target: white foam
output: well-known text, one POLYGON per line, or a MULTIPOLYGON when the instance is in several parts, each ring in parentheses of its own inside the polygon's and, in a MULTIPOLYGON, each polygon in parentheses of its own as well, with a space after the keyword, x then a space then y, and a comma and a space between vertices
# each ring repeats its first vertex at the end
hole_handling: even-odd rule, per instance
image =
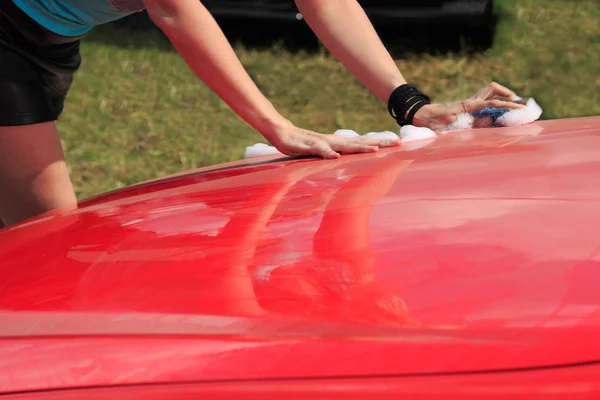
POLYGON ((370 132, 362 136, 361 137, 361 138, 365 138, 383 140, 397 140, 399 136, 395 133, 390 131, 382 131, 380 132, 370 132))
POLYGON ((280 152, 274 147, 263 143, 257 143, 247 147, 245 151, 244 157, 245 159, 258 157, 270 155, 284 155, 280 152))
POLYGON ((526 108, 522 109, 513 110, 509 111, 500 117, 496 120, 496 124, 502 126, 511 126, 522 125, 534 122, 540 117, 542 113, 542 109, 532 97, 526 102, 526 108))
POLYGON ((358 133, 352 130, 348 129, 338 129, 333 133, 334 135, 349 139, 355 138, 359 138, 360 136, 358 133))
POLYGON ((428 128, 424 127, 417 127, 410 125, 405 125, 400 130, 400 134, 402 145, 403 150, 408 151, 414 151, 424 147, 430 144, 435 141, 437 137, 436 133, 432 130, 428 128))
POLYGON ((464 113, 457 115, 456 121, 449 125, 438 131, 441 133, 471 129, 473 126, 475 119, 471 114, 464 113))
POLYGON ((432 130, 426 127, 418 127, 410 125, 405 125, 400 130, 400 135, 402 143, 410 141, 421 140, 436 137, 436 133, 432 130))

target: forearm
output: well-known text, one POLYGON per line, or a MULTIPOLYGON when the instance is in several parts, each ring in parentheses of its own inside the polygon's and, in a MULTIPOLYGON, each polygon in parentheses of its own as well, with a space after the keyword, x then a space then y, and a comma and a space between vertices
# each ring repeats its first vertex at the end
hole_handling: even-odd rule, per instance
POLYGON ((165 34, 193 72, 230 107, 244 120, 268 138, 288 123, 261 92, 248 75, 222 31, 212 16, 199 0, 145 0, 146 6, 149 14, 155 23, 165 34))
POLYGON ((393 59, 381 41, 370 21, 362 8, 356 0, 296 0, 297 7, 306 21, 315 33, 332 54, 354 74, 363 84, 386 104, 390 95, 395 88, 406 82, 393 59))

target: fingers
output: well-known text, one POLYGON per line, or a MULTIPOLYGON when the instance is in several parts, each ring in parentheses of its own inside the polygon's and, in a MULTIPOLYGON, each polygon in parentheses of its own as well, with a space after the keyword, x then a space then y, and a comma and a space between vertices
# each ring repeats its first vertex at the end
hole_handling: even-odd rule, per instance
POLYGON ((452 107, 452 112, 459 113, 466 113, 471 114, 484 109, 489 108, 522 109, 526 107, 521 104, 510 102, 503 101, 499 100, 489 100, 485 101, 481 100, 466 100, 461 102, 455 103, 452 107))
POLYGON ((511 100, 515 99, 516 95, 513 91, 495 82, 493 82, 481 90, 474 96, 470 99, 475 100, 490 100, 493 98, 501 98, 511 100))
POLYGON ((401 142, 399 138, 397 139, 391 140, 387 139, 381 140, 383 139, 358 139, 363 143, 372 146, 383 147, 381 148, 399 146, 401 142))
POLYGON ((350 154, 353 153, 366 153, 377 152, 380 147, 391 147, 401 145, 399 138, 395 140, 385 139, 361 139, 348 139, 333 135, 324 135, 313 132, 302 130, 302 135, 288 137, 278 148, 282 153, 293 156, 313 155, 328 159, 335 159, 340 157, 340 153, 350 154))
POLYGON ((311 154, 313 154, 330 159, 339 157, 341 153, 349 154, 356 153, 366 153, 377 152, 380 147, 392 147, 400 145, 400 140, 363 139, 346 139, 332 135, 325 135, 316 140, 311 141, 309 145, 311 154))
POLYGON ((340 157, 340 155, 328 141, 318 136, 322 136, 323 135, 316 134, 303 138, 305 140, 295 141, 287 144, 286 148, 283 152, 286 154, 294 156, 304 156, 311 155, 321 157, 325 159, 336 159, 340 157))
POLYGON ((344 153, 371 152, 376 151, 380 148, 392 147, 399 146, 401 143, 399 138, 393 139, 385 139, 369 138, 365 139, 361 138, 357 139, 343 139, 335 136, 331 136, 327 139, 331 140, 332 147, 337 151, 340 151, 344 153))
POLYGON ((328 159, 340 158, 340 153, 350 154, 357 153, 370 153, 379 151, 379 147, 373 144, 374 140, 369 143, 365 140, 349 140, 341 138, 333 137, 328 140, 322 140, 312 143, 310 147, 310 153, 328 159))
POLYGON ((340 157, 341 155, 332 149, 328 146, 325 146, 318 150, 318 155, 325 159, 336 159, 340 157))
POLYGON ((332 136, 327 138, 328 143, 335 151, 339 151, 343 153, 365 153, 378 151, 378 146, 359 139, 345 139, 336 137, 332 135, 332 136))

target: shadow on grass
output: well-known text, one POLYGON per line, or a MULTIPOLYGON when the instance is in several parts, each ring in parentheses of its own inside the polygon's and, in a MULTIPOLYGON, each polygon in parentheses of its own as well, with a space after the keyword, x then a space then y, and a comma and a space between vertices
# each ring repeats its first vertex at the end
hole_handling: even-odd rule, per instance
MULTIPOLYGON (((493 45, 498 17, 496 13, 488 25, 481 27, 469 27, 447 24, 437 24, 433 27, 425 24, 403 25, 401 30, 391 24, 376 24, 375 26, 382 40, 394 58, 402 58, 409 54, 474 53, 485 51, 493 45)), ((301 52, 314 53, 321 50, 322 45, 307 25, 303 22, 291 23, 268 21, 252 21, 229 18, 221 18, 218 22, 231 43, 241 45, 247 49, 264 50, 276 48, 292 53, 301 52)), ((166 37, 154 26, 145 13, 140 13, 128 17, 114 23, 110 26, 97 28, 86 40, 106 44, 132 48, 153 47, 165 51, 174 51, 166 37)))

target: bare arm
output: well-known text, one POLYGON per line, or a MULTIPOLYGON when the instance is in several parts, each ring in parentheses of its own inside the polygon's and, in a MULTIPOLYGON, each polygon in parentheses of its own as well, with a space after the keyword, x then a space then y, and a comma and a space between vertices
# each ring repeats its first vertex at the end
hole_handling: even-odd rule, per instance
POLYGON ((325 135, 295 127, 292 123, 282 116, 261 92, 251 79, 218 25, 212 16, 199 0, 145 0, 145 4, 150 16, 157 26, 164 32, 178 52, 196 75, 245 121, 257 130, 283 153, 294 156, 299 155, 316 155, 326 158, 339 158, 338 152, 355 153, 376 151, 379 146, 394 146, 400 143, 394 141, 345 139, 332 135, 325 135))
MULTIPOLYGON (((367 16, 357 0, 295 0, 297 7, 311 28, 331 53, 355 75, 366 87, 386 104, 393 90, 406 82, 393 59, 383 44, 367 16)), ((507 98, 514 98, 514 93, 508 89, 495 83, 491 83, 476 95, 464 101, 449 103, 431 104, 420 109, 415 116, 414 125, 439 129, 453 122, 459 113, 471 113, 489 107, 523 108, 522 105, 493 99, 495 95, 507 98)))
POLYGON ((196 0, 145 0, 146 6, 149 14, 158 27, 165 33, 178 52, 197 76, 241 117, 248 123, 268 138, 277 130, 287 125, 288 121, 283 117, 260 91, 248 75, 217 23, 200 1, 196 0))
POLYGON ((373 93, 386 104, 390 95, 395 88, 407 82, 406 81, 393 59, 381 41, 374 28, 364 11, 356 0, 296 0, 297 7, 310 27, 333 55, 343 64, 373 93))

